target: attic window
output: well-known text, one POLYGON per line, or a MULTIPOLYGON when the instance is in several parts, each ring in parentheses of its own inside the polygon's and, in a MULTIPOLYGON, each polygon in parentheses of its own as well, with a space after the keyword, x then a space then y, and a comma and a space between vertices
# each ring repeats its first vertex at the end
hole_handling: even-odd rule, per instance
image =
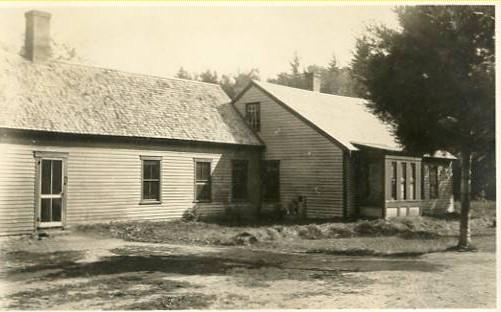
POLYGON ((246 106, 246 119, 249 125, 252 129, 256 131, 260 131, 260 103, 247 103, 246 106))

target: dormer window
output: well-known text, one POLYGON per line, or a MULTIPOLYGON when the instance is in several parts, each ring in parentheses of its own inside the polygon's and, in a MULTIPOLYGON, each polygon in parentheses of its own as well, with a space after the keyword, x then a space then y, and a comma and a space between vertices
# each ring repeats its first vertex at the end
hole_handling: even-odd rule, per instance
POLYGON ((246 119, 249 125, 252 129, 256 131, 260 131, 260 103, 247 103, 246 106, 246 119))

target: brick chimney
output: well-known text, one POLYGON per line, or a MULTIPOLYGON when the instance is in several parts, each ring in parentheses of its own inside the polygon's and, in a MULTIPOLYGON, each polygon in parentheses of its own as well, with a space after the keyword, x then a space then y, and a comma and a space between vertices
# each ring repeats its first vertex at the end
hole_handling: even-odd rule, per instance
POLYGON ((305 73, 305 85, 307 90, 310 90, 316 92, 320 92, 321 84, 321 80, 320 75, 319 73, 311 72, 307 72, 309 73, 305 73))
POLYGON ((27 59, 33 62, 45 62, 50 56, 50 13, 33 10, 25 13, 26 22, 24 54, 27 59))

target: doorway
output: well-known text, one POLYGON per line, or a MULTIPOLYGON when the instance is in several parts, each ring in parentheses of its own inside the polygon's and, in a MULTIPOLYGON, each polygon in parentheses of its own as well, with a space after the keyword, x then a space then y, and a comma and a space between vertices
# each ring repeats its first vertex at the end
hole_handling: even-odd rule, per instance
POLYGON ((62 227, 65 213, 65 188, 66 184, 65 173, 66 162, 64 157, 45 157, 41 156, 38 161, 37 180, 39 181, 39 185, 37 195, 37 214, 38 226, 39 228, 62 227))

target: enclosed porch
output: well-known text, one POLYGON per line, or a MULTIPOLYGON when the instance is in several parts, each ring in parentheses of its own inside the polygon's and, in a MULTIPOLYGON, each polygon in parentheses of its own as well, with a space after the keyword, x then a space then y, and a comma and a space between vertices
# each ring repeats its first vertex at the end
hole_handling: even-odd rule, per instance
POLYGON ((450 210, 453 205, 452 182, 452 162, 454 158, 449 155, 438 155, 419 157, 408 156, 400 152, 381 149, 364 147, 356 157, 357 207, 359 217, 387 218, 405 216, 418 216, 428 212, 444 212, 450 210))

